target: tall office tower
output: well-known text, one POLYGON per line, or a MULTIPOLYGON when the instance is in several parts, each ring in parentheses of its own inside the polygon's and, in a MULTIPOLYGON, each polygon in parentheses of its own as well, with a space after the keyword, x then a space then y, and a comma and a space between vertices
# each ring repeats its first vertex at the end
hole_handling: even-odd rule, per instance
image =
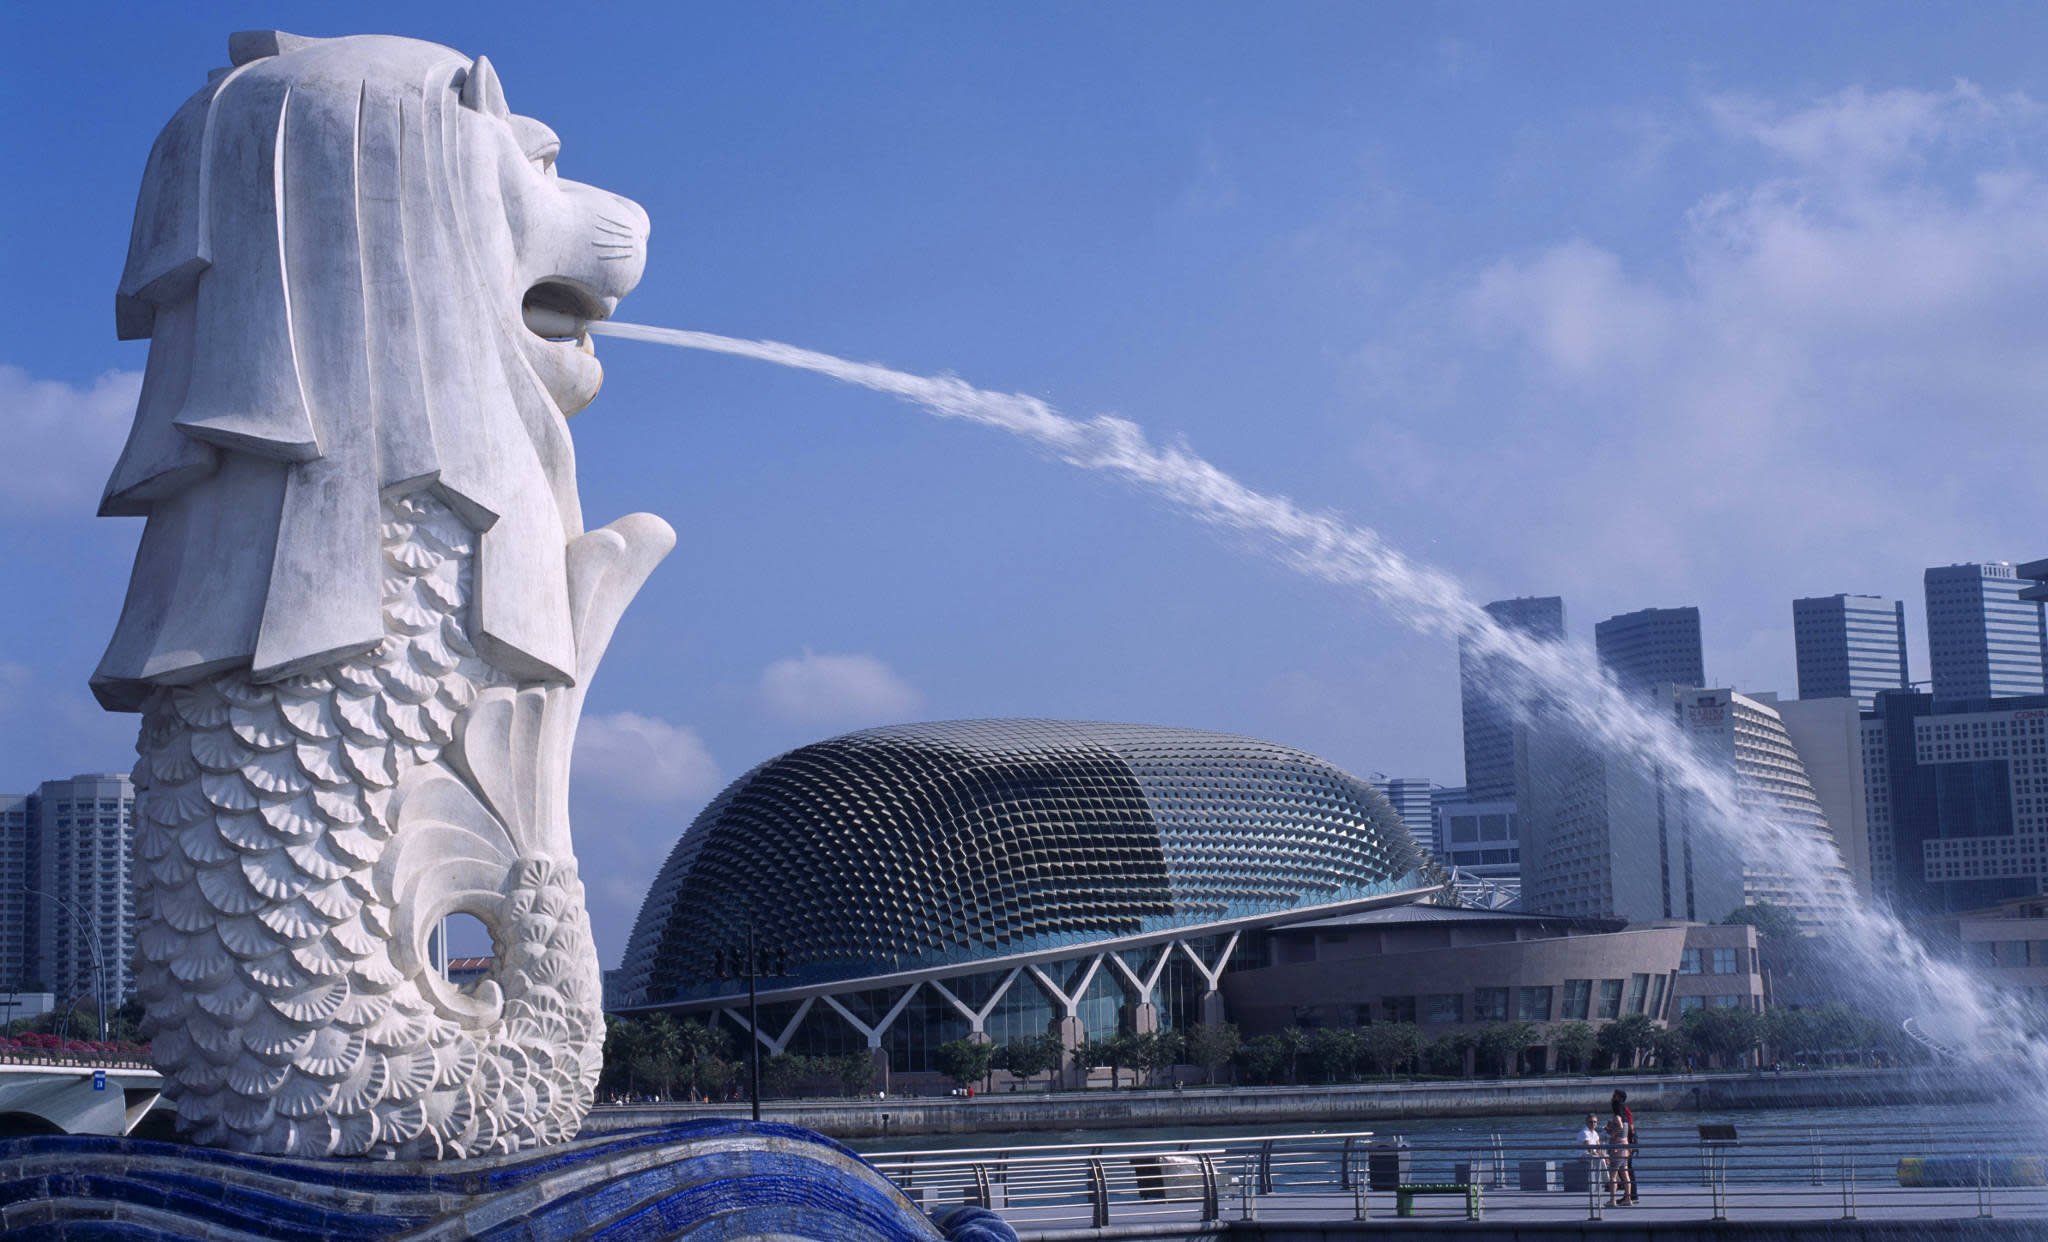
POLYGON ((1873 894, 1865 743, 1861 707, 1856 699, 1843 697, 1818 699, 1804 698, 1774 703, 1775 709, 1809 779, 1842 860, 1860 896, 1873 894))
POLYGON ((1926 569, 1924 577, 1933 696, 1937 701, 2039 694, 2048 689, 2044 674, 2043 604, 2023 594, 2032 582, 2019 576, 2010 561, 1960 564, 1926 569))
POLYGON ((1876 692, 1909 686, 1903 602, 1870 595, 1839 594, 1831 596, 1796 599, 1793 606, 1799 699, 1855 699, 1865 711, 1872 708, 1876 692))
POLYGON ((1876 708, 1864 715, 1866 801, 1870 809, 1872 871, 1877 893, 1904 914, 1926 916, 1958 912, 2048 891, 2048 694, 1944 701, 1929 694, 1894 691, 1879 694, 1876 708))
POLYGON ((1433 793, 1438 787, 1426 778, 1406 777, 1390 777, 1375 773, 1368 782, 1387 797, 1418 844, 1425 849, 1436 852, 1433 806, 1433 793))
POLYGON ((25 891, 37 884, 32 865, 34 857, 34 809, 30 795, 0 794, 0 991, 32 990, 27 985, 40 982, 35 967, 36 942, 30 915, 35 898, 25 891))
POLYGON ((2025 581, 2020 596, 2023 600, 2048 601, 2048 557, 2019 565, 2016 570, 2017 576, 2025 581))
MULTIPOLYGON (((1461 641, 1459 659, 1467 798, 1476 802, 1512 799, 1515 790, 1518 747, 1514 708, 1498 694, 1496 676, 1488 660, 1473 653, 1468 644, 1461 641)), ((1498 625, 1550 641, 1562 641, 1565 630, 1564 607, 1560 596, 1517 598, 1489 603, 1484 608, 1498 625)))
POLYGON ((1545 775, 1524 789, 1521 818, 1522 906, 1534 912, 1627 918, 1630 922, 1674 918, 1717 923, 1741 906, 1767 901, 1789 910, 1804 927, 1823 927, 1850 898, 1851 884, 1811 781, 1771 698, 1666 683, 1649 691, 1659 710, 1670 712, 1704 754, 1729 774, 1745 814, 1758 817, 1766 829, 1751 836, 1726 833, 1670 774, 1638 763, 1611 761, 1565 729, 1533 729, 1529 768, 1545 775), (1811 871, 1784 865, 1795 848, 1819 863, 1811 871))
POLYGON ((1618 615, 1598 623, 1594 629, 1599 662, 1608 669, 1624 692, 1632 696, 1652 695, 1666 682, 1687 688, 1705 685, 1700 615, 1696 606, 1664 609, 1654 608, 1618 615))
POLYGON ((87 773, 67 780, 43 782, 35 796, 37 867, 41 897, 33 900, 38 932, 38 968, 43 983, 60 994, 93 993, 103 976, 108 1006, 117 1007, 133 992, 132 961, 135 950, 134 903, 130 868, 136 799, 132 782, 126 773, 87 773))

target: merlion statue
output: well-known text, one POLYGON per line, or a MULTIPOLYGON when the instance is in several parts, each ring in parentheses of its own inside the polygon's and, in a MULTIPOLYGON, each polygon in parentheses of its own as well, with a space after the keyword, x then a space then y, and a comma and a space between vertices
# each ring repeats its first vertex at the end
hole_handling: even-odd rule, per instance
POLYGON ((231 62, 174 115, 150 153, 116 305, 120 336, 152 341, 138 411, 100 512, 147 517, 119 625, 92 684, 105 707, 140 712, 137 983, 157 1061, 182 1125, 201 1143, 282 1154, 453 1157, 510 1151, 572 1138, 592 1101, 602 1046, 600 979, 567 819, 568 764, 583 693, 624 607, 675 540, 668 525, 645 513, 584 531, 566 419, 595 397, 602 375, 585 339, 546 339, 523 326, 535 309, 555 323, 602 318, 642 274, 648 219, 632 201, 556 177, 557 137, 541 123, 512 113, 492 65, 425 42, 385 37, 314 39, 263 31, 231 39, 231 62), (430 936, 446 915, 480 919, 496 947, 489 977, 454 987, 430 961, 430 936))

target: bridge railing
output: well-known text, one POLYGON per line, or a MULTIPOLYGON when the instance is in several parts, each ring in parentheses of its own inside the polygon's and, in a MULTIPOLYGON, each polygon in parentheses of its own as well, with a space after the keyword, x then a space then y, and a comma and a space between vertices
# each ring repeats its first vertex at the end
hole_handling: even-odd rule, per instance
POLYGON ((1551 1221, 1666 1215, 1688 1219, 1837 1220, 1878 1216, 2048 1218, 2048 1136, 2017 1125, 1907 1126, 1878 1131, 1780 1125, 1699 1129, 1661 1114, 1637 1147, 1586 1149, 1571 1141, 1470 1133, 1406 1138, 1366 1131, 884 1153, 869 1160, 926 1208, 963 1201, 996 1210, 1024 1233, 1077 1228, 1234 1219, 1351 1220, 1401 1215, 1551 1221))

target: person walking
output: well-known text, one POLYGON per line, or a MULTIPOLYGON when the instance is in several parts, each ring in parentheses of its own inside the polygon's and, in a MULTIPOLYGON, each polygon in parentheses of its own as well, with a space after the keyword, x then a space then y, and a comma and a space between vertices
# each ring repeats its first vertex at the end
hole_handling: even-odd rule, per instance
POLYGON ((1618 1117, 1610 1117, 1604 1133, 1604 1147, 1607 1163, 1607 1187, 1609 1195, 1608 1203, 1614 1207, 1629 1203, 1624 1186, 1625 1152, 1624 1131, 1618 1117))
POLYGON ((1627 1091, 1618 1089, 1613 1092, 1611 1100, 1612 1123, 1620 1126, 1622 1146, 1617 1155, 1619 1176, 1625 1201, 1631 1204, 1640 1202, 1634 1169, 1634 1162, 1638 1141, 1636 1127, 1632 1112, 1627 1103, 1627 1091))

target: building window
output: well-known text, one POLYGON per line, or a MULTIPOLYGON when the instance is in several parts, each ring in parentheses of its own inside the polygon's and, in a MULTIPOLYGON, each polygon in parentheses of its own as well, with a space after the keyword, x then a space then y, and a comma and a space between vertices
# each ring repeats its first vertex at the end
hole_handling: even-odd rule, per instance
POLYGON ((1747 997, 1728 995, 1720 995, 1712 998, 1712 1007, 1717 1008, 1731 1008, 1746 1007, 1747 997))
POLYGON ((1678 1011, 1680 1016, 1705 1007, 1705 999, 1698 996, 1683 996, 1678 998, 1678 1011))
POLYGON ((1506 1021, 1508 1016, 1509 990, 1504 987, 1494 988, 1474 988, 1473 1016, 1475 1021, 1506 1021))
POLYGON ((1631 976, 1628 1003, 1628 1012, 1632 1014, 1640 1014, 1644 1012, 1649 978, 1647 974, 1638 973, 1631 976))
POLYGON ((1682 953, 1680 969, 1680 973, 1686 975, 1697 975, 1702 973, 1702 955, 1700 950, 1696 948, 1685 948, 1682 953))
POLYGON ((1611 1019, 1619 1017, 1623 985, 1623 981, 1618 979, 1600 980, 1598 1006, 1595 1016, 1600 1019, 1611 1019))
POLYGON ((1519 989, 1519 1016, 1521 1020, 1545 1022, 1551 1020, 1552 1013, 1554 989, 1548 986, 1530 986, 1519 989))
POLYGON ((1667 976, 1660 974, 1654 977, 1653 993, 1648 1014, 1653 1017, 1660 1017, 1663 1011, 1667 980, 1667 976))
POLYGON ((1382 996, 1381 1001, 1383 1020, 1388 1022, 1415 1023, 1417 1009, 1415 996, 1410 995, 1405 996, 1382 996))
POLYGON ((1564 999, 1562 1017, 1569 1020, 1583 1020, 1589 1018, 1591 987, 1591 981, 1583 979, 1567 979, 1564 986, 1564 999))
POLYGON ((1712 974, 1733 974, 1738 972, 1736 949, 1730 947, 1712 949, 1712 974))
POLYGON ((1463 994, 1431 994, 1426 999, 1426 1021, 1432 1024, 1447 1024, 1462 1023, 1464 1016, 1463 994))

